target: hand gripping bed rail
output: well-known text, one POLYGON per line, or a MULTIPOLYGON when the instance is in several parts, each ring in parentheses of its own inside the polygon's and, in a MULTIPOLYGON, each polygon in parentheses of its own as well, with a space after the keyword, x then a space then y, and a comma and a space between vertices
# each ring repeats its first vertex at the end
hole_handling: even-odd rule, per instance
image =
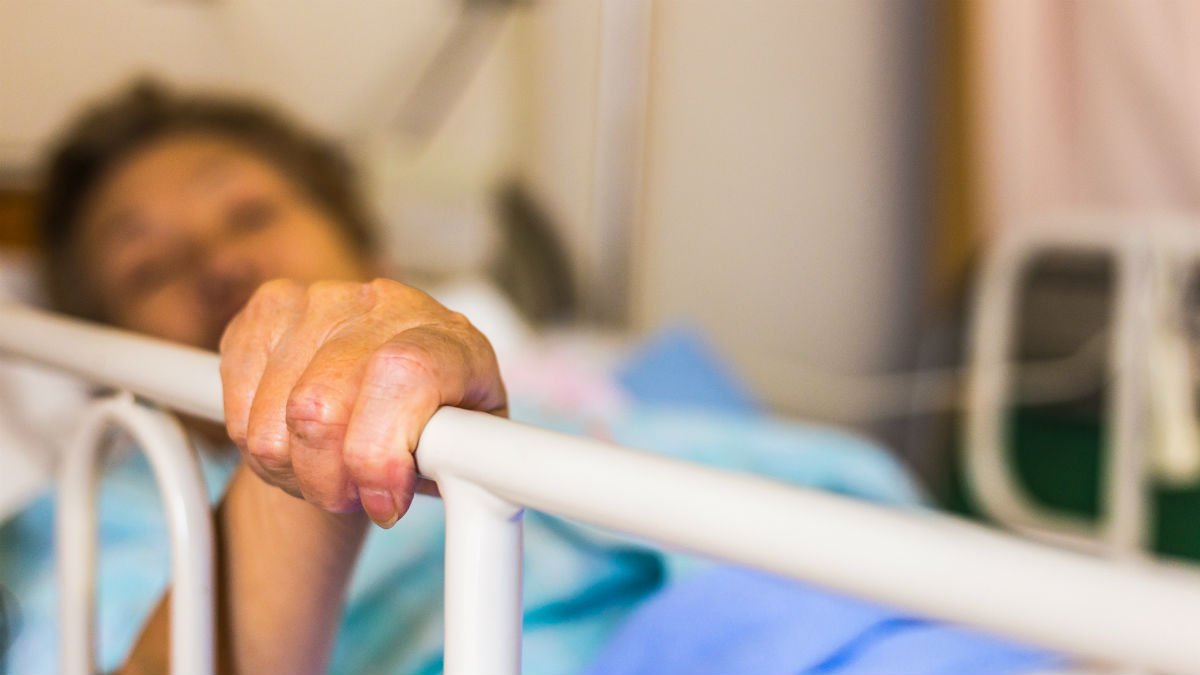
MULTIPOLYGON (((887 603, 928 616, 963 623, 1077 656, 1089 662, 1134 665, 1157 672, 1200 675, 1200 653, 1194 635, 1200 623, 1200 574, 1182 567, 1150 562, 1114 562, 1021 539, 933 512, 891 509, 745 475, 732 474, 590 440, 537 429, 482 414, 447 408, 434 415, 416 450, 423 472, 439 482, 447 508, 445 671, 450 675, 514 675, 520 671, 521 508, 530 507, 887 603)), ((0 307, 0 350, 116 387, 177 410, 217 421, 222 417, 218 363, 214 355, 16 307, 0 307)), ((192 606, 196 623, 211 622, 209 611, 192 606)), ((95 535, 86 525, 69 534, 89 538, 95 535)), ((180 538, 180 523, 172 522, 172 537, 180 538)), ((71 587, 70 593, 89 594, 91 589, 71 587)), ((164 478, 185 482, 193 479, 178 475, 164 478)))

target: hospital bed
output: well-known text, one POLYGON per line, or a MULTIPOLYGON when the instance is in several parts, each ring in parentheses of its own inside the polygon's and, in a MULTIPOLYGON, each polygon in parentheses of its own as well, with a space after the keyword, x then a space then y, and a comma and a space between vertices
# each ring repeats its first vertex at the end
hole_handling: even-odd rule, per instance
MULTIPOLYGON (((608 444, 529 427, 482 414, 447 408, 434 415, 416 450, 423 473, 438 483, 446 508, 445 672, 451 675, 520 673, 522 509, 535 509, 900 607, 923 615, 974 626, 1077 657, 1084 664, 1133 667, 1153 672, 1200 673, 1200 651, 1193 646, 1195 626, 1200 625, 1200 574, 1180 566, 1144 560, 1109 560, 1029 541, 932 512, 897 511, 840 497, 646 454, 608 444)), ((61 579, 62 669, 67 675, 94 673, 92 601, 96 542, 94 505, 104 430, 116 425, 131 434, 148 457, 160 489, 170 531, 173 584, 171 651, 177 673, 213 672, 213 599, 212 524, 198 466, 173 411, 220 422, 223 409, 216 355, 13 305, 0 306, 0 350, 121 391, 90 404, 60 468, 58 550, 61 579)))

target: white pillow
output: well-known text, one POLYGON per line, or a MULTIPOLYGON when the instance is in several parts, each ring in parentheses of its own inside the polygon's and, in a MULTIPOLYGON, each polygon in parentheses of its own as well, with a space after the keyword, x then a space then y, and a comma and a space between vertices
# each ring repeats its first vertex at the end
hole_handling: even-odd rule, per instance
MULTIPOLYGON (((0 520, 7 519, 50 485, 58 459, 76 426, 87 397, 87 386, 77 379, 9 357, 0 356, 0 466, 4 467, 4 480, 0 482, 0 520)), ((39 305, 42 300, 33 259, 23 254, 0 253, 0 301, 39 305)))

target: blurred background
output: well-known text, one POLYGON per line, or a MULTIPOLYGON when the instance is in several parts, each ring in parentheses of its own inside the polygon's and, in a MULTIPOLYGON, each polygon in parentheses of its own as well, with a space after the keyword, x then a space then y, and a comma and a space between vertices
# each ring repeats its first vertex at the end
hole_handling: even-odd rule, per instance
MULTIPOLYGON (((248 93, 277 103, 350 147, 381 225, 388 258, 416 282, 483 275, 503 289, 531 325, 652 341, 666 332, 667 350, 699 344, 703 360, 760 411, 848 427, 880 440, 919 476, 935 502, 970 515, 992 514, 964 478, 964 428, 975 283, 991 243, 1013 232, 1043 232, 1068 213, 1066 233, 1091 227, 1087 214, 1100 213, 1113 241, 1148 241, 1164 213, 1185 232, 1200 206, 1200 6, 1187 0, 1000 1, 908 0, 436 0, 382 3, 275 3, 262 0, 114 0, 104 3, 0 1, 0 248, 29 250, 42 149, 77 107, 146 74, 183 86, 248 93)), ((1049 509, 1104 521, 1113 373, 1111 327, 1119 268, 1105 249, 1055 241, 1014 280, 1013 357, 1049 368, 1014 376, 1015 402, 1004 413, 1008 467, 1027 494, 1049 509)), ((1184 455, 1174 474, 1148 471, 1141 485, 1151 545, 1167 553, 1200 557, 1200 494, 1192 486, 1195 427, 1190 354, 1193 312, 1165 312, 1151 323, 1185 349, 1137 366, 1147 372, 1139 420, 1177 432, 1167 444, 1184 455)), ((1189 262, 1166 262, 1182 308, 1192 306, 1189 262)))

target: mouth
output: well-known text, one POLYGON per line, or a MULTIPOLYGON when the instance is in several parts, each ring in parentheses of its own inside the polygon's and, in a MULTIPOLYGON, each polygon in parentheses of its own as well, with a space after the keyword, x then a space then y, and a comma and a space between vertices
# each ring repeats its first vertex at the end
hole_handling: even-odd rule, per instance
POLYGON ((221 339, 228 325, 241 311, 249 299, 249 295, 239 301, 232 303, 218 310, 213 313, 206 347, 212 351, 216 351, 220 344, 221 339))

